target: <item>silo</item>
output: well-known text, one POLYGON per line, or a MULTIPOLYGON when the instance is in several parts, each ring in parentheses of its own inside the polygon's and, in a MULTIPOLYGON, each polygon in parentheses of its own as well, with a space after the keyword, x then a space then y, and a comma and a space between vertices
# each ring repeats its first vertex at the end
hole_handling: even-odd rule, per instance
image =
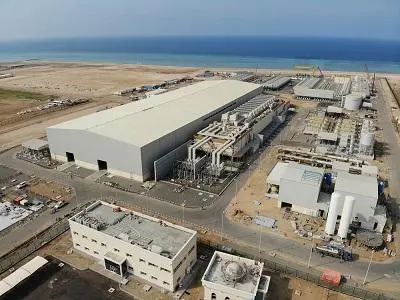
POLYGON ((363 132, 362 130, 360 140, 360 145, 366 148, 371 147, 374 145, 374 133, 370 132, 363 132))
POLYGON ((329 235, 333 235, 335 230, 337 217, 338 216, 340 200, 341 195, 339 193, 335 192, 331 195, 331 198, 330 205, 326 222, 325 233, 329 235))
POLYGON ((346 195, 341 216, 341 220, 339 226, 338 233, 337 235, 343 239, 346 239, 351 221, 352 220, 353 206, 354 208, 355 198, 352 196, 346 195))
POLYGON ((354 94, 350 94, 345 96, 344 107, 345 109, 353 111, 358 110, 359 110, 360 107, 362 102, 362 98, 360 95, 354 94))

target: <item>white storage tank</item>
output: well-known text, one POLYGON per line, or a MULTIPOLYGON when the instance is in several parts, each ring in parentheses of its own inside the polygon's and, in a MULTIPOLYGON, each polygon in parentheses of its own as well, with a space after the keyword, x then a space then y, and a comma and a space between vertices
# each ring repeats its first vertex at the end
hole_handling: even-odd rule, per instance
POLYGON ((326 222, 325 233, 329 235, 333 235, 335 230, 337 217, 338 216, 340 200, 341 196, 339 193, 335 192, 331 195, 331 198, 329 210, 326 222))
POLYGON ((344 108, 352 111, 359 110, 360 107, 362 102, 362 96, 354 94, 350 94, 345 96, 344 104, 344 108))
POLYGON ((337 235, 343 239, 346 239, 351 221, 352 219, 352 215, 355 202, 355 198, 352 196, 346 195, 341 216, 341 220, 339 226, 338 233, 337 235))
POLYGON ((374 133, 368 132, 362 132, 361 135, 360 140, 360 144, 365 147, 370 147, 374 145, 374 133))

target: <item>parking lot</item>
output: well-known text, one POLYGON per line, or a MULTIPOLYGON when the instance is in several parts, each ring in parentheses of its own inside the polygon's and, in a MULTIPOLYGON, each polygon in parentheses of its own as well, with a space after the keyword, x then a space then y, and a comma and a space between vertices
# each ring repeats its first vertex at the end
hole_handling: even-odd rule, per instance
POLYGON ((88 299, 105 300, 112 299, 123 300, 132 298, 123 292, 119 290, 117 283, 90 270, 81 271, 75 270, 66 264, 61 267, 59 266, 60 262, 57 259, 50 257, 45 258, 51 261, 26 281, 14 289, 11 293, 7 294, 4 300, 67 300, 88 299), (111 293, 108 291, 111 287, 115 290, 111 293))

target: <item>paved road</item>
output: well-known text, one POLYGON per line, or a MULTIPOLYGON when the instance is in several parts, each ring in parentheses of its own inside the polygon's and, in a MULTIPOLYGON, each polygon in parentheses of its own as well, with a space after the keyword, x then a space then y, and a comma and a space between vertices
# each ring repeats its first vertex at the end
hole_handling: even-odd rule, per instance
MULTIPOLYGON (((117 198, 120 202, 145 208, 178 218, 182 218, 183 214, 182 208, 149 197, 124 192, 78 178, 70 178, 66 174, 53 170, 48 170, 17 159, 13 155, 16 150, 6 152, 0 156, 0 163, 27 173, 54 180, 73 186, 77 195, 76 200, 78 204, 97 199, 101 196, 105 199, 113 199, 117 198)), ((262 232, 261 247, 266 254, 273 249, 279 257, 291 260, 303 266, 307 264, 310 248, 296 241, 289 240, 280 235, 269 232, 262 232)), ((211 227, 218 231, 221 229, 221 221, 224 210, 235 194, 235 184, 231 184, 214 206, 203 210, 185 209, 184 215, 186 220, 196 224, 211 227)), ((322 258, 317 255, 312 255, 311 263, 313 267, 323 268, 328 267, 358 278, 363 278, 368 265, 368 261, 360 260, 353 262, 349 265, 332 258, 322 258)), ((391 283, 400 283, 400 261, 394 260, 390 263, 372 263, 367 281, 391 283)), ((259 245, 259 233, 243 225, 233 223, 224 217, 224 233, 248 245, 248 250, 250 254, 259 245)), ((400 164, 400 150, 395 141, 393 129, 389 121, 383 117, 388 116, 385 105, 381 104, 377 106, 381 113, 380 125, 385 131, 391 149, 395 149, 391 153, 392 167, 400 164)), ((393 173, 392 180, 393 196, 399 197, 398 187, 395 183, 398 178, 400 166, 393 173)), ((30 230, 34 231, 49 219, 39 217, 33 224, 29 225, 30 230)), ((247 171, 238 178, 238 187, 241 189, 248 177, 247 171)))

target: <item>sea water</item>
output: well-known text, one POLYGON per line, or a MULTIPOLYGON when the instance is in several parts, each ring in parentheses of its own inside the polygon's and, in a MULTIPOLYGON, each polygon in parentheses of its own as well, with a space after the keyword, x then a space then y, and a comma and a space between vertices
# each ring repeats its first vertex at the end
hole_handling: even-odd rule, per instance
POLYGON ((15 61, 33 59, 51 61, 146 64, 177 66, 188 66, 208 68, 216 67, 258 69, 266 68, 277 69, 290 69, 300 65, 318 65, 322 70, 331 71, 364 71, 367 63, 370 72, 400 73, 400 41, 332 38, 268 37, 132 37, 128 38, 81 38, 4 42, 0 43, 0 61, 15 61))

